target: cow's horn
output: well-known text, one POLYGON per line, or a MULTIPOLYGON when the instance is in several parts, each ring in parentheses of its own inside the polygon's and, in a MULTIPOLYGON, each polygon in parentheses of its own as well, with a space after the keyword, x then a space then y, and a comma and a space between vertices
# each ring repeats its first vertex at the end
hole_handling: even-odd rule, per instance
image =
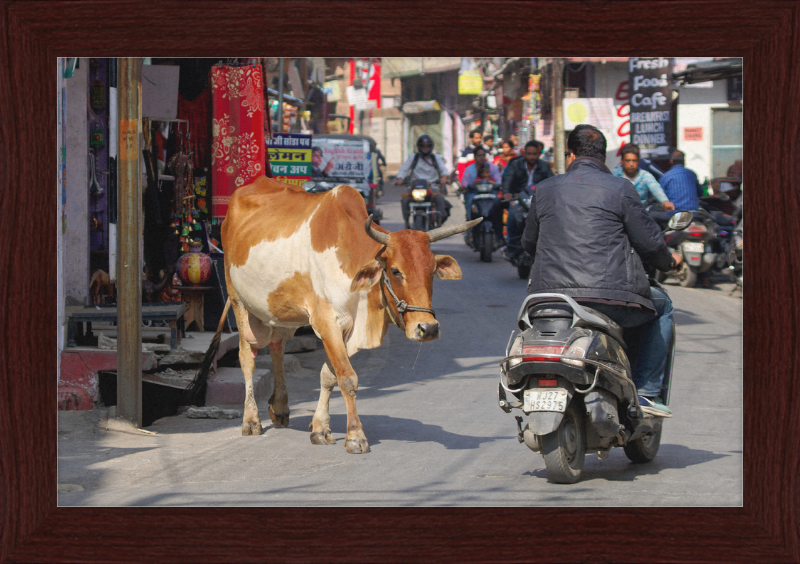
POLYGON ((389 241, 389 235, 381 232, 377 230, 372 227, 373 218, 370 214, 365 224, 365 229, 367 234, 373 239, 383 245, 388 245, 389 241))
POLYGON ((446 226, 437 228, 428 232, 431 242, 432 242, 461 233, 473 227, 483 221, 483 218, 477 218, 477 219, 450 226, 446 226))

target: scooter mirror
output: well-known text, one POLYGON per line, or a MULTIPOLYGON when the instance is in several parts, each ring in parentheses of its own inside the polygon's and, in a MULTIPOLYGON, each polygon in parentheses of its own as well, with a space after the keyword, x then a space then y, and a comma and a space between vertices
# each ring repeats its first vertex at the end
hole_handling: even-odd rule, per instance
POLYGON ((312 190, 316 185, 316 183, 312 181, 306 181, 301 184, 301 188, 308 192, 312 190))
POLYGON ((668 227, 673 230, 683 230, 687 228, 691 223, 693 219, 693 213, 686 211, 675 213, 670 219, 669 218, 668 227))

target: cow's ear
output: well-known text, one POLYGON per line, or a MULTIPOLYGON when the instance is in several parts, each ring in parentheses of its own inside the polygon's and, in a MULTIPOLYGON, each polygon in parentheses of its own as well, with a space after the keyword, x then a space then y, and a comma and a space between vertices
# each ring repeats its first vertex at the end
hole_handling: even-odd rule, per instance
POLYGON ((372 261, 360 269, 358 273, 355 276, 351 284, 350 291, 353 292, 363 291, 369 289, 380 280, 382 270, 382 266, 379 261, 373 259, 372 261))
POLYGON ((435 255, 436 269, 434 273, 437 278, 449 280, 459 280, 462 276, 462 272, 456 260, 450 256, 446 255, 435 255))

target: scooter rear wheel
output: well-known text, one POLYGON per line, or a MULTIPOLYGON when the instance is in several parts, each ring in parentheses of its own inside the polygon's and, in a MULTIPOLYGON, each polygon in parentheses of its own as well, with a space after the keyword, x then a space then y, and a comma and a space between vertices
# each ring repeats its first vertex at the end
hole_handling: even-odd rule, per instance
POLYGON ((697 272, 692 269, 688 264, 684 263, 681 268, 678 275, 679 280, 682 287, 695 287, 697 279, 697 272))
POLYGON ((484 231, 481 238, 480 257, 481 261, 486 262, 492 262, 493 242, 492 238, 492 234, 488 233, 484 231))
POLYGON ((581 477, 585 459, 586 441, 583 414, 573 405, 569 405, 566 410, 563 418, 556 431, 540 437, 542 452, 549 478, 556 483, 577 483, 581 477))
POLYGON ((657 432, 650 436, 645 436, 635 440, 631 441, 624 445, 624 451, 627 457, 634 463, 640 464, 651 462, 656 456, 660 446, 661 435, 663 427, 659 427, 657 432))

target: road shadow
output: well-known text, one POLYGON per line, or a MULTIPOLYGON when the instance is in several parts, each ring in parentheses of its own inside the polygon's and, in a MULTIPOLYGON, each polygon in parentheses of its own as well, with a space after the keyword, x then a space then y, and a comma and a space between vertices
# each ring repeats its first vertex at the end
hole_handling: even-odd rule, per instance
MULTIPOLYGON (((358 415, 371 447, 379 445, 384 441, 402 441, 418 443, 435 442, 450 450, 462 450, 477 449, 483 444, 500 440, 506 441, 517 438, 513 435, 503 436, 484 436, 462 435, 445 430, 439 425, 427 424, 414 419, 400 418, 382 415, 358 415)), ((347 428, 347 414, 330 414, 330 425, 334 434, 340 433, 347 428)), ((295 416, 290 422, 290 428, 306 430, 311 422, 313 414, 295 416)))
MULTIPOLYGON (((730 451, 730 453, 717 453, 710 451, 691 448, 683 445, 662 443, 656 458, 651 463, 641 464, 634 464, 625 457, 623 450, 618 448, 612 449, 609 458, 605 460, 598 460, 595 453, 587 452, 583 475, 580 483, 596 480, 602 480, 616 482, 631 482, 642 476, 659 474, 662 470, 675 469, 682 469, 720 459, 729 457, 735 454, 741 454, 741 451, 730 451)), ((549 480, 546 468, 540 468, 523 474, 533 477, 549 480)))

